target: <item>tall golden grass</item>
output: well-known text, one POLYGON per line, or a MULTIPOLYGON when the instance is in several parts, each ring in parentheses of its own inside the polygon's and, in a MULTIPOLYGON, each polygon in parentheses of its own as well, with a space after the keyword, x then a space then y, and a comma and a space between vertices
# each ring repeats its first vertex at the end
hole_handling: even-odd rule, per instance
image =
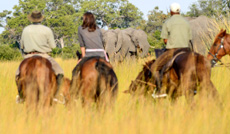
MULTIPOLYGON (((69 108, 59 104, 53 105, 47 113, 34 113, 27 111, 25 104, 16 104, 15 101, 17 93, 17 90, 14 78, 15 76, 15 72, 21 61, 0 62, 0 134, 41 134, 54 134, 77 133, 82 134, 93 133, 107 133, 112 134, 125 133, 140 134, 144 133, 185 134, 205 134, 225 134, 230 133, 230 82, 229 78, 230 74, 230 70, 225 67, 216 67, 212 69, 212 81, 217 89, 222 103, 221 106, 213 100, 196 96, 195 98, 195 102, 192 106, 186 102, 185 97, 180 97, 179 100, 172 104, 166 99, 156 102, 152 100, 140 100, 138 101, 129 95, 122 92, 127 89, 132 80, 134 80, 139 72, 140 72, 145 61, 153 59, 153 57, 139 60, 135 62, 129 61, 119 64, 114 64, 114 69, 119 81, 119 93, 114 108, 100 111, 94 108, 82 108, 80 102, 73 103, 69 108)), ((56 59, 57 61, 65 71, 65 76, 71 79, 72 71, 78 60, 66 60, 56 59)), ((222 26, 217 27, 229 29, 229 22, 224 18, 222 26)), ((225 63, 229 63, 230 59, 230 56, 226 56, 221 60, 225 63)))
MULTIPOLYGON (((127 89, 130 83, 137 75, 141 69, 144 62, 153 58, 152 56, 151 57, 134 62, 126 62, 114 65, 114 68, 119 80, 119 93, 114 108, 103 111, 99 111, 94 108, 82 108, 80 102, 77 102, 68 107, 58 104, 54 105, 47 113, 31 113, 26 110, 25 104, 15 104, 15 98, 17 94, 17 90, 14 79, 15 71, 20 63, 19 61, 5 62, 0 62, 0 134, 21 133, 31 134, 46 133, 52 134, 77 133, 107 133, 111 134, 124 133, 169 133, 173 134, 192 133, 208 133, 206 134, 215 133, 230 133, 230 95, 229 91, 230 87, 230 83, 229 78, 230 74, 230 70, 224 67, 217 67, 212 69, 212 81, 218 90, 220 98, 222 99, 223 106, 220 106, 212 100, 196 97, 195 100, 196 103, 192 106, 186 103, 186 100, 182 96, 176 103, 172 104, 166 99, 155 103, 153 100, 143 100, 137 101, 127 94, 122 93, 127 89)), ((71 79, 71 74, 72 70, 76 64, 78 60, 66 60, 56 59, 64 70, 67 77, 71 79)), ((223 58, 223 62, 229 62, 230 58, 227 56, 223 58)))

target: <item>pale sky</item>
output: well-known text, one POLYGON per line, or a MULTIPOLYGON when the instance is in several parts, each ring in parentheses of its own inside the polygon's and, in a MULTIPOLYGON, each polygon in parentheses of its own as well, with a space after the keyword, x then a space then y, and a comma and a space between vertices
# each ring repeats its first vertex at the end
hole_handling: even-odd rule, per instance
MULTIPOLYGON (((164 11, 164 13, 167 13, 167 10, 169 10, 169 7, 171 3, 176 2, 180 4, 181 6, 181 12, 182 12, 186 13, 189 9, 189 6, 192 4, 197 2, 197 0, 129 0, 129 2, 130 2, 140 9, 144 14, 144 18, 147 19, 148 10, 149 11, 154 9, 154 7, 158 6, 160 10, 164 11)), ((8 10, 12 11, 14 5, 18 5, 19 0, 0 0, 0 12, 2 12, 4 10, 8 10)), ((0 34, 3 30, 3 28, 0 28, 0 34)))
POLYGON ((146 19, 147 17, 148 11, 153 10, 157 5, 159 8, 160 11, 161 9, 164 13, 168 13, 166 12, 169 11, 169 8, 171 4, 175 2, 179 4, 180 4, 181 8, 181 12, 186 13, 188 10, 189 12, 189 6, 195 3, 197 3, 197 0, 129 0, 129 2, 133 4, 141 10, 144 14, 144 18, 146 19))

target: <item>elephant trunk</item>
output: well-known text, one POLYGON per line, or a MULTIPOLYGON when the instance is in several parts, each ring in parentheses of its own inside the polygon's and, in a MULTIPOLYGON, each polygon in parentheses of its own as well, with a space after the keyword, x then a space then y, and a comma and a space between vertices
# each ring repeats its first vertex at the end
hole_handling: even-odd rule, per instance
POLYGON ((139 55, 141 58, 145 58, 143 57, 147 56, 150 46, 147 40, 146 38, 146 40, 142 40, 140 44, 139 45, 139 46, 141 50, 139 51, 141 51, 139 55))

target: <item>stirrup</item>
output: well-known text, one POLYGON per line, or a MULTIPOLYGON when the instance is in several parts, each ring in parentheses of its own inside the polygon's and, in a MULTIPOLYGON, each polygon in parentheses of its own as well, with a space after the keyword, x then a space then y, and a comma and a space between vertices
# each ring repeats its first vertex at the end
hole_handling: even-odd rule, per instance
POLYGON ((25 100, 18 95, 16 97, 16 103, 19 104, 19 103, 23 103, 25 100))

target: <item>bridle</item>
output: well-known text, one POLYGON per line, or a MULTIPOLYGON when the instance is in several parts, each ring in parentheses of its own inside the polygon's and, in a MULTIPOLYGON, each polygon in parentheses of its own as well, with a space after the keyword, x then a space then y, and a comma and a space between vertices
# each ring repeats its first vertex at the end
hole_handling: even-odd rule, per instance
POLYGON ((222 48, 224 51, 226 55, 227 53, 225 48, 224 47, 224 43, 223 45, 224 41, 224 37, 220 38, 220 37, 217 38, 221 39, 221 43, 216 52, 214 55, 210 52, 207 53, 210 54, 213 58, 211 61, 212 68, 217 62, 217 61, 221 62, 222 65, 224 63, 219 59, 217 57, 218 53, 222 48))

